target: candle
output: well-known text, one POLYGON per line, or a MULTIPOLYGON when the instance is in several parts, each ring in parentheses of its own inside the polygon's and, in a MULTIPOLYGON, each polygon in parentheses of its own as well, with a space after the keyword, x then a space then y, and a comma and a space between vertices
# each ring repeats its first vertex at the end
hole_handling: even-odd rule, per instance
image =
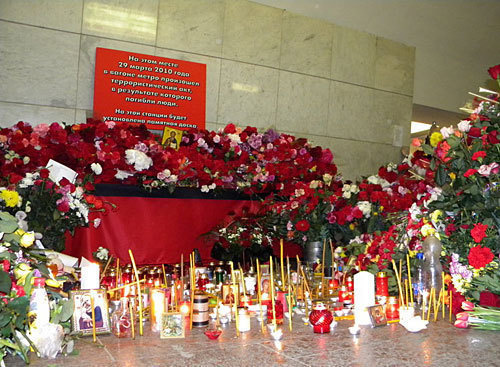
POLYGON ((411 269, 409 257, 409 254, 407 254, 407 266, 408 274, 409 288, 411 304, 413 306, 414 301, 413 298, 413 290, 411 273, 411 269))
POLYGON ((397 297, 388 297, 388 299, 386 307, 386 315, 388 319, 398 319, 399 317, 399 303, 397 299, 397 297))
POLYGON ((132 251, 129 248, 129 254, 133 267, 136 279, 136 283, 139 301, 139 333, 142 337, 143 333, 143 316, 142 299, 140 283, 139 276, 134 258, 132 251))
POLYGON ((376 276, 376 296, 387 297, 389 296, 388 289, 388 280, 387 273, 385 272, 378 272, 376 276))
POLYGON ((355 300, 354 305, 354 310, 355 320, 356 324, 361 325, 371 325, 371 320, 367 308, 375 304, 375 296, 374 275, 366 271, 362 271, 354 275, 354 298, 355 300))
POLYGON ((90 294, 91 309, 92 327, 93 342, 95 343, 96 341, 96 333, 95 316, 95 310, 94 305, 95 307, 94 300, 94 296, 92 292, 90 294))
POLYGON ((256 261, 257 271, 257 286, 258 298, 259 306, 260 318, 261 328, 261 332, 264 332, 263 316, 262 309, 262 304, 261 285, 260 266, 259 260, 257 257, 256 261))
POLYGON ((442 314, 443 320, 445 317, 445 282, 445 275, 443 271, 442 274, 442 314))
POLYGON ((161 329, 161 323, 162 315, 165 311, 165 294, 163 290, 157 289, 151 289, 151 309, 150 313, 151 321, 151 330, 154 332, 159 332, 161 329))
POLYGON ((250 316, 247 311, 243 308, 238 309, 238 319, 239 317, 238 330, 240 332, 245 332, 250 331, 251 326, 250 325, 250 316))
POLYGON ((134 314, 133 309, 132 302, 129 302, 130 321, 131 327, 132 338, 135 339, 135 325, 134 314))
MULTIPOLYGON (((238 302, 234 302, 235 312, 236 330, 236 334, 238 338, 239 336, 239 317, 236 303, 238 302)), ((233 262, 231 260, 230 264, 231 270, 231 275, 233 290, 236 289, 236 282, 235 278, 233 262)), ((235 301, 238 297, 239 296, 235 294, 235 301)))
POLYGON ((271 292, 271 303, 273 319, 272 321, 273 325, 273 330, 275 333, 277 329, 276 320, 276 314, 275 303, 274 284, 273 264, 272 256, 270 256, 270 272, 271 292))
POLYGON ((284 269, 284 265, 283 246, 283 239, 281 239, 280 242, 280 254, 281 268, 281 272, 282 288, 284 292, 285 290, 285 282, 284 269))
POLYGON ((453 291, 449 290, 449 321, 452 322, 452 292, 453 291))
POLYGON ((89 263, 81 267, 81 280, 80 278, 81 285, 81 289, 100 289, 100 272, 99 265, 94 263, 89 263))

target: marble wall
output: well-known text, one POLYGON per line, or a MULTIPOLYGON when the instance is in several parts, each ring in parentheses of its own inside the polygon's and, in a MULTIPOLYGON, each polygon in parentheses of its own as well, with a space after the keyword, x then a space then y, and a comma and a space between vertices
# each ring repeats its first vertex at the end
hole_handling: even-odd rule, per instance
POLYGON ((380 164, 400 158, 400 146, 408 144, 412 102, 415 49, 390 40, 274 8, 242 0, 0 0, 0 126, 9 126, 21 119, 33 123, 60 121, 70 123, 81 122, 92 114, 93 76, 96 46, 203 63, 207 64, 207 129, 216 129, 230 122, 262 128, 273 128, 312 140, 316 144, 331 148, 341 172, 348 178, 373 173, 380 164))

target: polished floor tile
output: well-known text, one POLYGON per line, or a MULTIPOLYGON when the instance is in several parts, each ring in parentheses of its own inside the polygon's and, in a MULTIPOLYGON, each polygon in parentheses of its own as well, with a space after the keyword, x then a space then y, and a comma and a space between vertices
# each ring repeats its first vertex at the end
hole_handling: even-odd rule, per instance
MULTIPOLYGON (((201 329, 187 330, 185 339, 171 339, 163 340, 145 328, 144 336, 134 339, 119 339, 111 335, 98 336, 98 343, 94 344, 91 338, 84 338, 76 341, 77 356, 61 356, 54 360, 32 358, 31 367, 52 367, 59 366, 72 367, 95 366, 313 366, 366 366, 373 367, 398 366, 444 366, 449 367, 500 366, 497 352, 500 348, 500 339, 495 332, 455 328, 445 320, 430 324, 427 329, 417 333, 407 332, 402 326, 395 324, 373 329, 368 327, 362 328, 360 335, 354 336, 350 335, 347 328, 352 325, 352 321, 343 321, 329 334, 314 334, 311 328, 303 324, 298 317, 294 320, 293 331, 289 331, 287 326, 283 328, 284 334, 282 341, 273 341, 266 329, 263 335, 258 324, 254 319, 251 331, 236 337, 234 324, 225 327, 221 336, 215 341, 208 340, 201 329)), ((7 358, 7 366, 24 366, 20 359, 7 358)))

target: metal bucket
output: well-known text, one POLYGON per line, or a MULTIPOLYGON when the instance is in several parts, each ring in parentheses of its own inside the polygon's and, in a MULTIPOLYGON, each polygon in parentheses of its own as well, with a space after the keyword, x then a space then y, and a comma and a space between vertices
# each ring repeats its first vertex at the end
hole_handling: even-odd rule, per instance
POLYGON ((308 263, 313 263, 317 261, 317 260, 321 261, 322 259, 323 247, 323 243, 320 241, 315 241, 313 242, 308 242, 305 246, 305 261, 308 263))

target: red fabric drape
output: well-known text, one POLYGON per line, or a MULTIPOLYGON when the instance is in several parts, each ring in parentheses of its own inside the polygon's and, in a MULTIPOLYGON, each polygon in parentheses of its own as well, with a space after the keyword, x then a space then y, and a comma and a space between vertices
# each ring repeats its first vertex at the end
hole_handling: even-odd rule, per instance
POLYGON ((83 256, 92 260, 92 253, 100 246, 108 248, 113 256, 120 258, 120 262, 129 263, 128 249, 132 250, 136 261, 139 265, 167 263, 179 263, 182 252, 186 262, 193 249, 198 248, 203 260, 210 259, 211 246, 206 243, 200 236, 217 226, 231 211, 238 212, 246 205, 254 213, 260 204, 260 201, 234 200, 157 198, 133 197, 106 197, 105 199, 117 205, 117 210, 106 215, 97 214, 102 220, 99 228, 80 228, 76 230, 74 237, 68 236, 65 253, 77 257, 83 256))

